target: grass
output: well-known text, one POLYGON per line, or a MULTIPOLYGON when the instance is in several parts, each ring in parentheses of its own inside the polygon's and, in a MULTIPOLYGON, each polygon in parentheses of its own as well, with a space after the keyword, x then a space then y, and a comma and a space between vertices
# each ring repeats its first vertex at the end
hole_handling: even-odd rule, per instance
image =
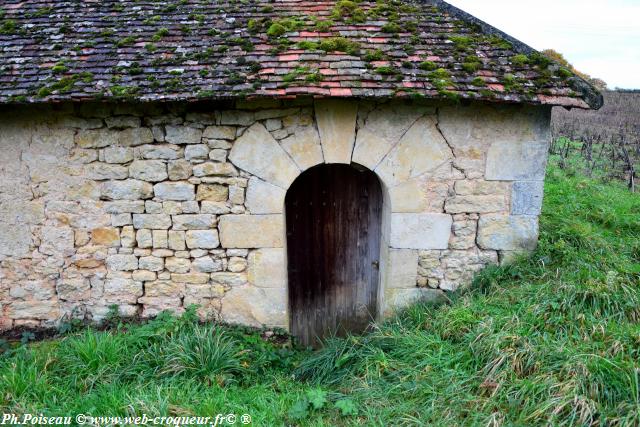
POLYGON ((284 335, 233 327, 198 324, 192 311, 178 319, 165 314, 145 324, 117 323, 108 330, 81 329, 59 338, 16 347, 0 358, 0 405, 3 412, 57 414, 132 415, 136 414, 213 416, 220 412, 252 415, 255 425, 321 425, 548 426, 639 426, 640 420, 640 197, 630 194, 621 184, 592 181, 571 170, 551 166, 548 173, 539 247, 535 253, 508 266, 485 268, 468 291, 454 295, 449 303, 438 306, 418 304, 380 325, 367 335, 328 340, 324 348, 315 352, 292 348, 284 335))

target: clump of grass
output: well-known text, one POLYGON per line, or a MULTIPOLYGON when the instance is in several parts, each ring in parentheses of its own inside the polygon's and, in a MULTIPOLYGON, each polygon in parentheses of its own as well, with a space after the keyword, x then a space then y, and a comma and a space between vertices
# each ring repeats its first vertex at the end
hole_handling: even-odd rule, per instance
POLYGON ((353 23, 361 23, 366 21, 366 15, 362 9, 358 6, 356 2, 349 0, 339 0, 336 4, 332 10, 331 18, 337 20, 342 19, 348 22, 353 23))
POLYGON ((475 55, 471 55, 466 57, 462 65, 462 67, 465 71, 469 73, 473 73, 477 71, 481 68, 482 64, 481 60, 476 56, 475 55))
POLYGON ((271 23, 266 32, 267 35, 272 38, 276 38, 281 36, 288 32, 296 31, 303 27, 304 23, 302 20, 295 18, 284 18, 275 21, 271 23))
POLYGON ((455 46, 456 50, 461 51, 465 51, 470 48, 471 44, 473 43, 473 39, 470 37, 457 35, 459 36, 451 36, 448 40, 452 41, 455 46))
POLYGON ((211 326, 198 326, 180 333, 163 349, 164 366, 160 374, 173 376, 188 377, 208 381, 209 384, 218 383, 226 383, 235 376, 242 373, 241 359, 240 352, 235 342, 222 331, 211 326))
POLYGON ((347 53, 351 55, 358 55, 360 51, 360 45, 356 42, 343 37, 331 37, 321 42, 318 47, 326 52, 341 51, 347 53))
POLYGON ((529 63, 529 58, 527 55, 521 54, 517 54, 511 58, 511 61, 514 65, 519 66, 523 66, 529 63))
POLYGON ((385 76, 389 76, 398 74, 398 70, 395 68, 391 66, 380 66, 375 69, 375 73, 385 76))
POLYGON ((421 70, 430 71, 436 70, 439 67, 434 62, 430 61, 422 61, 418 66, 421 70))

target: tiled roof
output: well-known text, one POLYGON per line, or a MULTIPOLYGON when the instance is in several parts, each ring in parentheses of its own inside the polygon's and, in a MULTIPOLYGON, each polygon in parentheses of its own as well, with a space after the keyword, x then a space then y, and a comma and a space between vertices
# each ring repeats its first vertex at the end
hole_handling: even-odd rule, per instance
POLYGON ((127 98, 143 101, 217 99, 260 97, 330 96, 335 97, 417 97, 454 100, 471 99, 497 102, 520 102, 584 108, 600 108, 602 96, 590 85, 516 40, 440 0, 317 1, 295 0, 87 0, 79 1, 5 0, 0 5, 0 103, 127 98))

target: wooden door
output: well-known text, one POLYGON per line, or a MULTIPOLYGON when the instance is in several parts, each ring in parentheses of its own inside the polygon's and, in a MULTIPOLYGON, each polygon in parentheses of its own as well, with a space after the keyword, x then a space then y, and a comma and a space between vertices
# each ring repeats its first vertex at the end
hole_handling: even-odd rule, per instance
POLYGON ((362 332, 375 317, 377 310, 382 204, 382 193, 379 181, 373 172, 348 165, 321 165, 306 171, 296 180, 288 191, 285 202, 286 210, 289 302, 291 331, 303 344, 317 346, 320 339, 332 334, 343 335, 347 332, 362 332))

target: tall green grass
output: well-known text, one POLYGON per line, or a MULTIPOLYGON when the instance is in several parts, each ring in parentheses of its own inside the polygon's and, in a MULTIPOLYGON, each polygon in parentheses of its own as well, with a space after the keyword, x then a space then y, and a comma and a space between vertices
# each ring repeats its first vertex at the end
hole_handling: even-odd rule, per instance
POLYGON ((640 197, 615 184, 602 184, 552 166, 548 174, 539 248, 535 253, 508 266, 487 268, 477 276, 471 288, 442 305, 416 304, 362 336, 329 339, 323 349, 315 352, 292 348, 281 335, 268 338, 260 331, 216 325, 199 325, 192 310, 179 319, 165 314, 143 325, 120 325, 105 331, 85 329, 57 339, 23 346, 0 358, 0 405, 3 412, 32 412, 52 414, 92 413, 96 415, 214 415, 218 413, 249 413, 257 425, 288 425, 581 426, 640 426, 640 197))

